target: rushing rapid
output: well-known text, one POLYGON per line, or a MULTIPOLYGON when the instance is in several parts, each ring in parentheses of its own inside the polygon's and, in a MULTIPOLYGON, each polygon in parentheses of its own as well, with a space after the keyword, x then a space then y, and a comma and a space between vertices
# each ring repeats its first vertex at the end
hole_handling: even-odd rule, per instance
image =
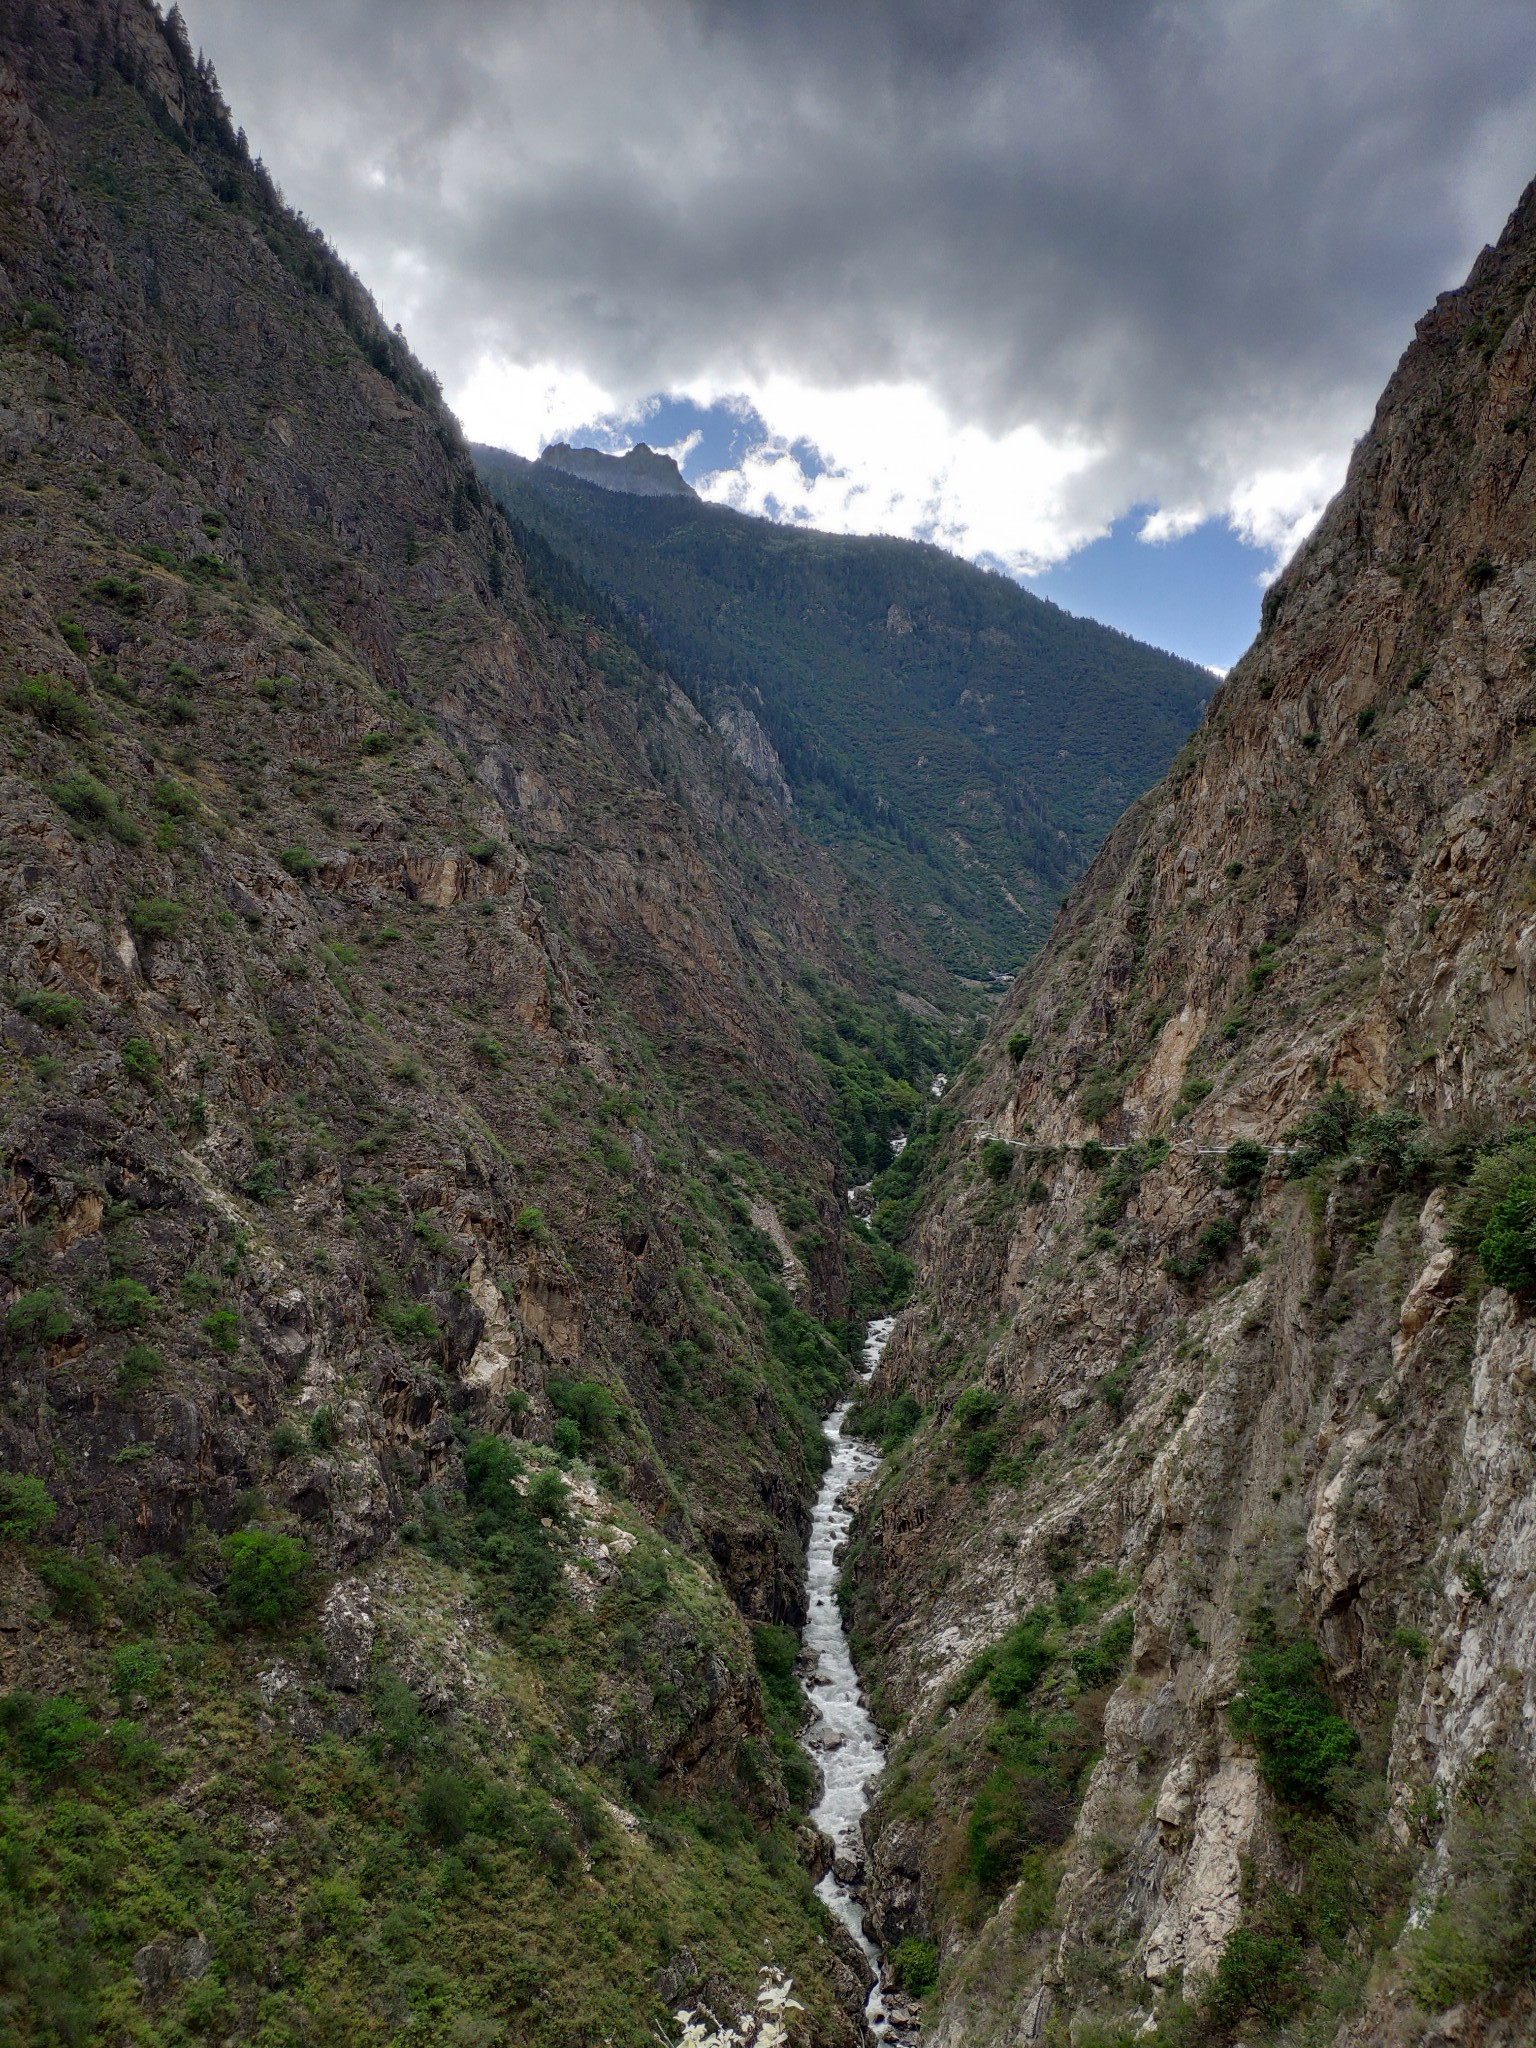
MULTIPOLYGON (((885 1765, 884 1745, 863 1700, 836 1597, 840 1552, 851 1526, 850 1490, 879 1466, 878 1454, 857 1438, 843 1434, 851 1400, 834 1409, 823 1425, 832 1456, 815 1505, 808 1551, 806 1648, 816 1661, 806 1689, 815 1716, 803 1740, 823 1773, 823 1790, 810 1818, 832 1840, 838 1862, 821 1879, 816 1889, 878 1971, 880 1959, 865 1930, 862 1908, 855 1893, 864 1866, 860 1822, 869 1803, 869 1785, 885 1765)), ((874 1373, 896 1320, 886 1317, 868 1325, 860 1378, 867 1383, 874 1373)), ((878 1976, 865 2010, 874 2033, 889 2038, 894 2031, 878 1976)))

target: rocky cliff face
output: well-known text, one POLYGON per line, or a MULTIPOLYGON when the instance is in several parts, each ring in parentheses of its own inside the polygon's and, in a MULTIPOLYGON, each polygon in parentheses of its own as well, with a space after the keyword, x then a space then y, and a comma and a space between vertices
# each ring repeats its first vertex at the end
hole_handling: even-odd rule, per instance
POLYGON ((1263 630, 1163 786, 1127 815, 1012 996, 988 1050, 952 1097, 944 1174, 923 1226, 919 1291, 887 1354, 872 1419, 895 1441, 923 1414, 865 1506, 852 1595, 858 1640, 899 1743, 870 1831, 875 1911, 886 1939, 933 1937, 945 1962, 930 2033, 937 2043, 1094 2039, 1514 2042, 1531 2028, 1530 1925, 1518 1875, 1529 1857, 1536 1562, 1528 1400, 1536 1352, 1525 1261, 1536 984, 1536 475, 1536 203, 1528 194, 1498 245, 1422 321, 1320 529, 1267 598, 1263 630), (1515 1185, 1502 1213, 1507 1257, 1488 1239, 1490 1203, 1515 1185))
POLYGON ((696 497, 671 456, 657 452, 641 441, 619 458, 589 447, 575 448, 564 442, 550 444, 540 453, 540 462, 604 488, 638 496, 696 497))
POLYGON ((541 611, 433 384, 320 238, 282 207, 178 29, 135 0, 0 7, 0 730, 4 1352, 0 1447, 0 1675, 8 1805, 4 2009, 17 2039, 390 2038, 409 2024, 440 2040, 644 2038, 678 1999, 749 1992, 765 1949, 796 1976, 816 2039, 854 2039, 863 1967, 808 1892, 782 1772, 797 1768, 782 1716, 766 1721, 749 1626, 795 1621, 822 1409, 847 1370, 840 1332, 870 1271, 848 1263, 827 1087, 801 1041, 819 987, 868 992, 838 934, 872 920, 927 974, 899 921, 802 840, 682 696, 649 671, 607 672, 601 635, 541 611))

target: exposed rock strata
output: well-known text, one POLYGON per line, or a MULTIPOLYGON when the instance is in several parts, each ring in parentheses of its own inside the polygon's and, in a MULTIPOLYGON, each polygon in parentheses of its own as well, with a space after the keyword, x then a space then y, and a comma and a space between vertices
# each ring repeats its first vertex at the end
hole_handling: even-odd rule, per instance
MULTIPOLYGON (((883 1935, 934 1931, 949 1958, 933 2040, 1029 2042, 1095 2006, 1145 2020, 1177 1971, 1195 1993, 1264 1887, 1300 1884, 1269 1793, 1226 1717, 1259 1602, 1322 1647, 1328 1686, 1384 1772, 1388 1840, 1416 1863, 1420 1899, 1433 1895, 1444 1826, 1470 1776, 1496 1758, 1528 1786, 1535 1765, 1536 1479, 1530 1460, 1531 1315, 1447 1244, 1444 1193, 1390 1186, 1371 1165, 1307 1190, 1284 1174, 1286 1131, 1335 1083, 1367 1110, 1399 1105, 1433 1131, 1501 1129, 1528 1117, 1536 1069, 1536 678, 1536 471, 1536 199, 1527 194, 1500 243, 1422 321, 1322 526, 1266 599, 1264 628, 1163 787, 1131 810, 1062 914, 1048 950, 1018 981, 979 1073, 957 1090, 948 1171, 923 1227, 920 1292, 886 1354, 881 1387, 915 1393, 930 1418, 863 1517, 857 1635, 904 1747, 868 1837, 883 1935), (1131 1669, 1101 1707, 1103 1748, 1061 1858, 1053 1920, 963 1894, 964 1812, 988 1770, 982 1709, 945 1704, 956 1673, 1064 1576, 1107 1564, 1136 1586, 1131 1669), (954 1402, 973 1383, 994 1391, 1017 1464, 984 1489, 961 1481, 954 1402), (1222 1157, 1238 1138, 1272 1147, 1268 1173, 1251 1192, 1222 1184, 1222 1157), (1001 1188, 976 1168, 987 1138, 1018 1148, 1001 1188), (1086 1143, 1122 1148, 1156 1138, 1127 1181, 1086 1143), (946 1793, 926 1820, 904 1784, 938 1769, 946 1793), (1218 1249, 1191 1262, 1213 1222, 1218 1249)), ((1418 2040, 1411 2004, 1387 1967, 1381 1992, 1339 2041, 1418 2040)), ((1520 2038, 1519 2002, 1461 2014, 1446 2037, 1470 2044, 1520 2038)))

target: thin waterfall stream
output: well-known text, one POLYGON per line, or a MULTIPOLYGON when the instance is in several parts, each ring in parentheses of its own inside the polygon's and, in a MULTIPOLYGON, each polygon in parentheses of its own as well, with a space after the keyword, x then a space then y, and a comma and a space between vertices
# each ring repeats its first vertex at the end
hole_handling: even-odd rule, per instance
MULTIPOLYGON (((913 2038, 916 2014, 894 2009, 880 1979, 880 1955, 866 1932, 858 1890, 864 1859, 860 1823, 869 1803, 869 1787, 886 1763, 883 1741, 865 1705, 837 1600, 839 1555, 851 1528, 850 1491, 879 1467, 879 1454, 844 1429, 852 1398, 833 1410, 822 1426, 832 1454, 814 1509, 808 1551, 805 1649, 815 1666, 805 1686, 814 1717, 802 1740, 822 1773, 822 1792, 810 1818, 833 1842, 837 1860, 816 1885, 818 1893, 847 1928, 878 1974, 865 2008, 870 2028, 881 2039, 899 2041, 913 2038)), ((862 1357, 861 1383, 871 1380, 896 1321, 887 1316, 868 1325, 862 1357)))

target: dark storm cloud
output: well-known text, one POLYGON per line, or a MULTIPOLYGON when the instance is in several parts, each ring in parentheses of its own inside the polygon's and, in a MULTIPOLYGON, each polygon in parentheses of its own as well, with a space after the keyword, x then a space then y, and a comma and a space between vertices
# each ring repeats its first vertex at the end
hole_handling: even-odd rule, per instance
POLYGON ((821 388, 884 381, 920 384, 960 423, 997 435, 1029 423, 1104 451, 1073 488, 1095 500, 1221 508, 1257 476, 1341 447, 1359 426, 1414 317, 1496 231, 1536 163, 1536 8, 1511 0, 849 0, 577 0, 500 6, 467 0, 191 0, 185 11, 257 146, 287 191, 338 240, 452 385, 482 349, 577 366, 622 397, 704 381, 723 389, 776 375, 821 388))

